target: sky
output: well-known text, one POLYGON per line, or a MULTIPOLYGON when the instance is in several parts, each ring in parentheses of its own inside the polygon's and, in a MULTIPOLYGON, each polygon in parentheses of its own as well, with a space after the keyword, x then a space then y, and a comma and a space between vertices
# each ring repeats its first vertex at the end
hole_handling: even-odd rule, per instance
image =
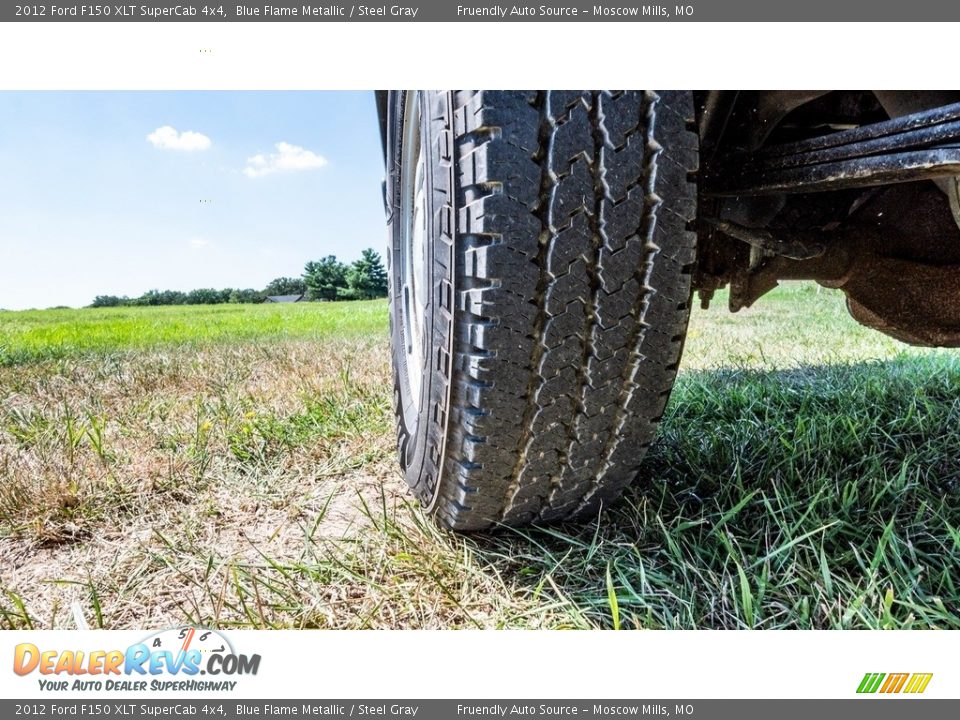
POLYGON ((331 254, 349 263, 367 246, 383 253, 386 240, 382 195, 383 163, 373 92, 0 92, 0 308, 15 309, 89 305, 97 294, 137 296, 152 288, 186 290, 202 287, 262 288, 274 277, 300 275, 305 262, 331 254))

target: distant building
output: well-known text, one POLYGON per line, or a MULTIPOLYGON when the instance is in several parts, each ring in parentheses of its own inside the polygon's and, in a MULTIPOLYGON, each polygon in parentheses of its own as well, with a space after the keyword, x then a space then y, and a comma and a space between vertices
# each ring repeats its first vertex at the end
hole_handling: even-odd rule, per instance
POLYGON ((305 294, 292 294, 290 295, 283 295, 267 296, 264 302, 267 303, 295 303, 304 300, 305 294))

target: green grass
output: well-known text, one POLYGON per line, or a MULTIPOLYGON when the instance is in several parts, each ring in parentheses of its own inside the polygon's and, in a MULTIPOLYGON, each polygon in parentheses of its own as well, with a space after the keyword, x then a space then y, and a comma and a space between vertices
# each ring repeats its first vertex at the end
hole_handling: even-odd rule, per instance
POLYGON ((207 344, 250 341, 278 341, 296 339, 322 340, 334 336, 355 336, 380 332, 386 321, 386 305, 383 300, 346 303, 310 303, 241 305, 233 304, 190 306, 63 309, 16 312, 0 311, 0 365, 12 365, 41 360, 63 358, 86 354, 109 353, 188 344, 207 344))
POLYGON ((588 523, 461 536, 438 530, 408 498, 395 464, 384 304, 378 303, 247 308, 220 317, 213 309, 42 312, 0 315, 9 366, 0 368, 0 627, 74 627, 70 606, 77 603, 92 626, 130 627, 191 621, 219 627, 748 628, 960 628, 960 361, 954 352, 908 348, 850 321, 838 294, 797 285, 778 289, 750 310, 731 316, 721 305, 694 313, 679 381, 637 483, 617 505, 588 523), (77 323, 101 328, 96 340, 72 327, 77 323))

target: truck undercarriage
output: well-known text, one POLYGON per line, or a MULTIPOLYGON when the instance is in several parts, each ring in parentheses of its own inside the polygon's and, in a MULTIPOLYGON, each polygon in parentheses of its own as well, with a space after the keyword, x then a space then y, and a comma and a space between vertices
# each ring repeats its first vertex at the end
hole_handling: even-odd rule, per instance
POLYGON ((701 147, 698 263, 693 283, 705 307, 718 287, 730 286, 729 310, 747 308, 782 280, 808 279, 845 292, 849 311, 857 321, 910 344, 929 346, 960 346, 960 205, 957 180, 960 164, 960 94, 953 92, 896 92, 712 91, 695 94, 701 147))

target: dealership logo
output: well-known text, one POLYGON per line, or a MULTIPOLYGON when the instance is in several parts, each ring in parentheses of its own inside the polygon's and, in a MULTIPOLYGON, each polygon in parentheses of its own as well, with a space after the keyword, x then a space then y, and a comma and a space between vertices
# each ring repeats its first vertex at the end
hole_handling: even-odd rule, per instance
POLYGON ((924 692, 933 677, 933 673, 866 673, 857 689, 857 694, 873 694, 877 693, 884 694, 919 694, 924 692))
POLYGON ((236 683, 235 676, 257 675, 261 659, 259 654, 248 655, 236 652, 228 638, 218 631, 189 626, 160 631, 124 649, 47 649, 28 642, 15 645, 13 669, 17 676, 36 676, 42 690, 142 691, 147 690, 234 690, 236 683))

